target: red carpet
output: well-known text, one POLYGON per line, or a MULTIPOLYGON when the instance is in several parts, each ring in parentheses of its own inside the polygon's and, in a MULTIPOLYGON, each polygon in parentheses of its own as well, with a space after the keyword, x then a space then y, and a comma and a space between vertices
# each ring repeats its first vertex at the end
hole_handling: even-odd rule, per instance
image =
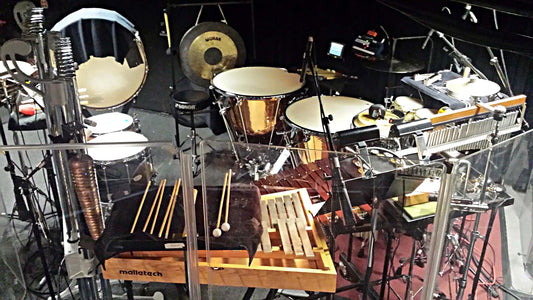
MULTIPOLYGON (((487 273, 500 282, 502 278, 500 229, 498 217, 496 217, 492 230, 483 266, 487 273)), ((400 259, 407 259, 402 269, 402 274, 407 274, 409 269, 409 259, 411 255, 412 238, 404 234, 395 234, 395 238, 392 242, 392 251, 395 255, 389 274, 393 274, 400 264, 400 259)), ((448 266, 443 276, 438 277, 438 290, 445 294, 447 299, 456 299, 456 290, 457 278, 461 277, 456 266, 452 272, 448 266)), ((381 279, 386 246, 383 232, 380 232, 375 245, 375 261, 371 281, 381 279)), ((390 280, 390 288, 386 288, 384 299, 404 299, 406 287, 405 282, 401 279, 390 280)), ((352 262, 363 276, 367 265, 368 247, 365 248, 365 254, 363 258, 357 256, 362 240, 361 238, 354 238, 352 254, 352 262)), ((421 293, 416 294, 422 286, 425 269, 414 264, 412 286, 413 299, 421 299, 421 293)), ((336 262, 338 262, 338 255, 342 252, 347 253, 348 241, 348 235, 344 235, 337 238, 336 262)), ((495 299, 490 297, 480 280, 474 299, 495 299)), ((486 212, 482 216, 479 228, 480 235, 485 236, 490 213, 486 212)), ((354 289, 337 294, 341 296, 351 299, 361 299, 362 294, 354 289)), ((469 215, 465 224, 465 234, 470 238, 470 231, 474 224, 475 215, 469 215)), ((475 275, 471 272, 468 277, 467 284, 463 299, 467 299, 475 275)), ((475 257, 479 257, 483 243, 483 239, 478 239, 475 245, 474 253, 475 257)), ((350 284, 339 275, 337 281, 337 288, 350 284)), ((463 247, 462 255, 466 258, 467 252, 467 247, 463 247)), ((374 288, 379 295, 380 288, 378 284, 374 288)), ((497 289, 493 289, 500 293, 500 299, 503 293, 497 289)), ((455 224, 460 224, 460 220, 456 220, 455 224)), ((489 282, 488 286, 495 283, 489 282)))

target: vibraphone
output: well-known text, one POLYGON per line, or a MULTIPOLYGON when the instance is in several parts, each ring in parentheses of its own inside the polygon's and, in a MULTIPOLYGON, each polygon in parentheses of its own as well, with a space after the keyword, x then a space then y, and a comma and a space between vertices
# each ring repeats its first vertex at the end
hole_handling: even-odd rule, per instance
MULTIPOLYGON (((490 144, 488 137, 493 134, 497 123, 499 127, 498 136, 500 142, 509 138, 513 132, 519 131, 522 127, 522 122, 524 117, 526 98, 524 95, 520 95, 504 99, 486 103, 485 106, 489 106, 493 108, 497 106, 501 106, 505 107, 506 111, 502 116, 502 120, 498 121, 489 112, 485 107, 473 106, 461 109, 451 111, 436 115, 429 120, 434 129, 423 132, 423 146, 417 146, 423 148, 426 154, 436 153, 448 150, 475 150, 487 148, 490 144)), ((398 151, 395 153, 401 157, 417 152, 417 147, 408 147, 398 151)), ((405 127, 409 128, 409 123, 405 123, 405 127)), ((396 135, 403 135, 399 131, 396 135)))

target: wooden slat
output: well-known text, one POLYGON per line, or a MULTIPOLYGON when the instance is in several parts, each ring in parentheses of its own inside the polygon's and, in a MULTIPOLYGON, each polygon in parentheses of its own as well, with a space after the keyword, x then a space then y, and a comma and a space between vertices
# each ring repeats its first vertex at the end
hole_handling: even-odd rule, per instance
MULTIPOLYGON (((287 211, 288 217, 287 222, 291 239, 295 254, 298 256, 304 255, 301 234, 298 230, 296 225, 297 221, 296 214, 293 207, 291 197, 289 194, 283 196, 284 205, 287 211)), ((304 235, 307 235, 306 231, 304 235)))
POLYGON ((261 243, 265 253, 269 253, 272 252, 271 242, 270 239, 268 231, 269 231, 269 221, 268 214, 267 205, 266 201, 261 200, 260 203, 261 215, 262 219, 261 223, 263 228, 263 231, 261 237, 261 243))
POLYGON ((270 214, 270 219, 272 226, 273 228, 274 226, 274 225, 278 224, 278 214, 276 208, 274 199, 268 199, 268 210, 270 214))
POLYGON ((301 212, 295 214, 295 221, 297 229, 301 239, 301 241, 305 255, 309 257, 313 257, 314 255, 313 248, 310 241, 306 228, 306 224, 307 222, 305 217, 303 214, 303 210, 301 206, 300 198, 299 193, 294 193, 290 195, 284 196, 285 204, 290 215, 292 209, 294 215, 293 203, 301 212))
MULTIPOLYGON (((276 197, 275 203, 276 205, 278 216, 278 227, 280 235, 282 242, 283 249, 286 254, 290 254, 293 253, 292 247, 287 229, 287 217, 283 203, 283 201, 281 197, 276 197)), ((269 202, 270 204, 270 199, 269 202)))

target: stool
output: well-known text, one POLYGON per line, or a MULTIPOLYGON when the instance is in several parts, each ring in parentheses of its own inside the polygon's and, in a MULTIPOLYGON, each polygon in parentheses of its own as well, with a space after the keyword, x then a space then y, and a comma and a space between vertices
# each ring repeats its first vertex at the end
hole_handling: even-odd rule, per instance
POLYGON ((176 130, 176 145, 181 148, 185 141, 180 145, 179 130, 179 126, 178 113, 190 115, 190 124, 186 124, 191 128, 191 133, 189 137, 191 142, 191 151, 194 159, 197 155, 196 138, 202 138, 196 134, 196 126, 194 118, 194 114, 206 108, 211 104, 208 93, 202 91, 192 90, 185 90, 173 94, 174 108, 174 115, 176 130))

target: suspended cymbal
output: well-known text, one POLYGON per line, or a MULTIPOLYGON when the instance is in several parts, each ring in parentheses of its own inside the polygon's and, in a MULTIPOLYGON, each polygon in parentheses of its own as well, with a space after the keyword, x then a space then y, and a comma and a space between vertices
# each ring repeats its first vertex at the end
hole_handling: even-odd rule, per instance
POLYGON ((388 59, 375 61, 364 61, 363 64, 366 68, 377 71, 382 72, 402 74, 405 73, 411 73, 416 72, 424 68, 424 64, 419 62, 415 62, 395 59, 397 58, 388 59))
POLYGON ((243 40, 240 36, 234 29, 223 23, 217 22, 204 22, 193 27, 186 32, 181 41, 179 54, 183 73, 194 83, 204 86, 208 86, 214 75, 228 69, 244 64, 246 53, 243 40))
POLYGON ((451 91, 454 95, 461 96, 482 97, 494 95, 500 91, 500 87, 498 84, 491 81, 477 78, 457 78, 446 82, 446 88, 451 91))

